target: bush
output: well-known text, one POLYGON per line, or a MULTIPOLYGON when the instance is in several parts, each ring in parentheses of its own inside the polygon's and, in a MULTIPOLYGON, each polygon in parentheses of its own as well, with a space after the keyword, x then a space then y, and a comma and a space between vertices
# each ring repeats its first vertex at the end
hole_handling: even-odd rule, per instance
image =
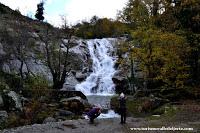
POLYGON ((9 116, 6 122, 4 123, 4 127, 2 129, 8 128, 12 128, 21 126, 29 124, 30 123, 27 123, 25 119, 21 118, 20 115, 13 112, 12 111, 9 115, 9 116))
POLYGON ((17 92, 19 92, 23 86, 23 85, 22 81, 20 77, 14 74, 11 74, 0 71, 0 77, 3 77, 1 79, 1 83, 7 86, 5 86, 6 88, 4 89, 8 88, 7 89, 9 88, 14 91, 17 92))
POLYGON ((40 98, 42 96, 48 97, 50 93, 49 88, 48 82, 45 78, 38 76, 32 77, 34 76, 31 76, 29 77, 25 80, 23 92, 23 95, 29 97, 36 98, 40 98))
MULTIPOLYGON (((135 117, 143 115, 144 114, 139 111, 140 104, 141 105, 143 100, 141 99, 134 99, 130 97, 128 97, 126 101, 127 111, 128 115, 132 116, 133 115, 135 117)), ((117 96, 113 96, 115 97, 111 98, 111 101, 110 105, 111 103, 111 108, 115 110, 115 112, 119 113, 119 101, 117 96)))
POLYGON ((0 93, 4 92, 2 91, 4 90, 8 90, 9 88, 9 86, 5 83, 6 82, 1 80, 0 83, 0 93))
POLYGON ((45 104, 40 102, 41 101, 35 100, 33 100, 27 104, 24 108, 24 116, 27 121, 32 124, 37 123, 41 124, 42 122, 43 124, 44 119, 48 117, 53 117, 54 113, 55 115, 56 108, 54 107, 49 107, 45 104))

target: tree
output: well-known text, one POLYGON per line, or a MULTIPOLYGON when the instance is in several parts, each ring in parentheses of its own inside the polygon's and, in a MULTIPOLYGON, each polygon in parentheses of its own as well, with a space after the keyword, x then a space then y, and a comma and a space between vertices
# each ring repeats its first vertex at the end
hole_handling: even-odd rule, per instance
POLYGON ((134 48, 134 46, 133 46, 131 41, 127 41, 129 42, 122 42, 118 43, 117 48, 118 46, 117 53, 118 57, 117 64, 117 68, 120 63, 123 66, 125 74, 126 73, 131 73, 126 76, 127 78, 128 84, 129 82, 129 87, 132 92, 130 93, 134 93, 135 91, 135 87, 138 87, 139 85, 137 81, 136 83, 136 80, 139 81, 135 76, 135 68, 136 62, 134 61, 134 57, 131 55, 133 55, 132 52, 134 48), (121 55, 125 54, 126 56, 124 57, 121 55))
POLYGON ((68 23, 66 15, 60 15, 62 22, 61 28, 64 29, 68 29, 69 27, 68 28, 68 23))
POLYGON ((111 37, 115 37, 120 36, 127 33, 128 31, 128 26, 125 24, 119 21, 114 21, 110 19, 106 18, 98 18, 97 16, 93 16, 90 21, 90 22, 83 21, 83 22, 76 25, 74 27, 76 30, 76 35, 80 37, 87 38, 85 39, 98 38, 111 37))
POLYGON ((9 64, 14 60, 18 61, 19 63, 18 71, 17 72, 20 76, 23 82, 23 80, 30 74, 34 75, 33 74, 30 69, 27 63, 27 59, 28 61, 32 56, 31 52, 33 52, 32 49, 34 46, 33 40, 31 40, 31 38, 30 34, 26 34, 29 32, 27 28, 22 25, 22 23, 18 23, 17 25, 13 25, 12 28, 16 31, 12 33, 5 29, 2 32, 2 39, 3 37, 2 43, 4 44, 3 47, 5 53, 3 58, 4 60, 4 62, 6 62, 9 64), (25 73, 24 71, 24 67, 27 71, 25 73))
POLYGON ((142 26, 142 25, 147 24, 147 23, 149 19, 149 12, 146 5, 140 0, 129 0, 127 4, 123 9, 123 10, 118 13, 118 19, 129 24, 133 27, 142 26))
POLYGON ((99 19, 98 16, 94 15, 96 16, 94 16, 90 19, 90 23, 93 25, 95 25, 99 19))
POLYGON ((132 33, 134 40, 131 45, 135 45, 135 49, 132 53, 136 60, 139 60, 140 64, 140 68, 143 70, 148 89, 152 89, 163 86, 174 88, 183 88, 189 76, 189 67, 186 62, 186 58, 190 52, 190 48, 185 38, 181 36, 177 35, 173 33, 163 32, 159 30, 153 29, 143 30, 145 29, 140 29, 132 33))
POLYGON ((71 45, 71 39, 73 32, 69 31, 67 35, 61 33, 62 31, 58 29, 58 30, 51 31, 51 30, 48 26, 47 29, 45 33, 45 35, 40 35, 40 39, 44 44, 44 51, 40 56, 49 69, 53 79, 53 89, 60 89, 62 88, 64 83, 65 83, 65 79, 67 75, 71 68, 70 65, 70 61, 68 60, 70 56, 69 51, 69 49, 71 45), (64 39, 65 38, 67 39, 64 39))
POLYGON ((43 13, 44 7, 43 8, 44 4, 42 1, 41 3, 37 4, 37 10, 35 16, 39 21, 43 21, 44 19, 43 13))

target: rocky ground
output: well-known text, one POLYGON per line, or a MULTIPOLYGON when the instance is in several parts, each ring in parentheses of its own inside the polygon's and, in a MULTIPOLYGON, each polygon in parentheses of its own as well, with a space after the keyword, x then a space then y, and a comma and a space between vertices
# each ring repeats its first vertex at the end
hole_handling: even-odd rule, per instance
MULTIPOLYGON (((6 130, 0 131, 2 133, 95 133, 142 133, 146 131, 136 131, 130 129, 132 128, 153 127, 153 128, 165 126, 166 127, 181 127, 185 128, 188 127, 192 127, 195 129, 191 132, 196 132, 196 133, 200 132, 200 128, 197 126, 200 125, 200 122, 179 123, 175 122, 166 122, 159 120, 149 120, 145 118, 135 118, 129 117, 126 124, 122 125, 120 124, 120 120, 119 118, 105 119, 96 119, 94 124, 89 124, 89 121, 84 119, 74 120, 69 120, 62 122, 51 123, 43 124, 37 124, 30 126, 18 127, 20 128, 6 130)), ((163 133, 167 132, 167 133, 175 131, 147 131, 149 132, 156 133, 163 133)), ((189 131, 179 131, 180 133, 189 133, 189 131)), ((176 131, 175 132, 179 132, 177 131, 176 131)))

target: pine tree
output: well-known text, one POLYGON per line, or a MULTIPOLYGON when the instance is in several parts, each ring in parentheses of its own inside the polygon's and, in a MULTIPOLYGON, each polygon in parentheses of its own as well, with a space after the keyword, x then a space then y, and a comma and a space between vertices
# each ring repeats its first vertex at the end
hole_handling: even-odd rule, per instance
POLYGON ((38 4, 37 5, 37 10, 35 16, 39 21, 43 21, 44 19, 43 13, 44 7, 43 8, 44 3, 42 2, 38 4))

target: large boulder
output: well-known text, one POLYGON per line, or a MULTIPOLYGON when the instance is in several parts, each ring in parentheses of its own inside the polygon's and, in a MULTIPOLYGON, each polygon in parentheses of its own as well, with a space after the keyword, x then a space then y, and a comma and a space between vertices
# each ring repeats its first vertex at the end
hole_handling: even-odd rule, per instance
POLYGON ((126 78, 122 76, 115 75, 115 77, 114 75, 112 79, 115 85, 115 89, 117 93, 126 92, 128 87, 128 82, 126 78))
POLYGON ((160 98, 158 97, 154 97, 152 94, 148 99, 144 100, 138 109, 140 113, 141 112, 149 112, 158 108, 159 107, 160 107, 166 103, 170 102, 168 101, 170 100, 160 98))
POLYGON ((69 110, 76 114, 82 114, 87 108, 91 107, 91 106, 87 100, 80 98, 82 97, 74 96, 76 97, 65 98, 61 99, 60 102, 64 109, 69 110))
POLYGON ((78 82, 80 81, 78 81, 73 73, 70 73, 66 79, 65 84, 63 86, 62 90, 71 91, 75 90, 75 86, 80 83, 78 82))
POLYGON ((56 99, 60 100, 64 98, 76 97, 77 96, 82 98, 83 99, 87 100, 87 97, 80 91, 73 91, 59 90, 55 90, 53 93, 55 98, 58 98, 56 99))
POLYGON ((12 91, 7 91, 5 89, 2 95, 4 103, 5 108, 8 110, 15 110, 22 111, 22 102, 20 97, 16 92, 12 91))
POLYGON ((56 119, 51 117, 47 117, 43 122, 43 124, 56 122, 56 119))
POLYGON ((84 105, 85 105, 89 104, 87 100, 80 98, 82 97, 76 96, 75 97, 65 98, 60 100, 60 102, 64 102, 73 101, 77 101, 83 104, 84 105))
POLYGON ((58 112, 56 112, 54 116, 57 121, 61 121, 71 118, 69 117, 73 117, 75 114, 73 112, 66 110, 59 109, 58 112))
POLYGON ((74 116, 74 113, 70 111, 66 110, 64 110, 60 109, 59 111, 58 109, 58 113, 57 111, 55 115, 57 117, 55 118, 61 117, 65 117, 74 116))
POLYGON ((82 72, 77 72, 76 75, 76 79, 80 82, 84 81, 87 77, 87 74, 83 74, 82 72))

